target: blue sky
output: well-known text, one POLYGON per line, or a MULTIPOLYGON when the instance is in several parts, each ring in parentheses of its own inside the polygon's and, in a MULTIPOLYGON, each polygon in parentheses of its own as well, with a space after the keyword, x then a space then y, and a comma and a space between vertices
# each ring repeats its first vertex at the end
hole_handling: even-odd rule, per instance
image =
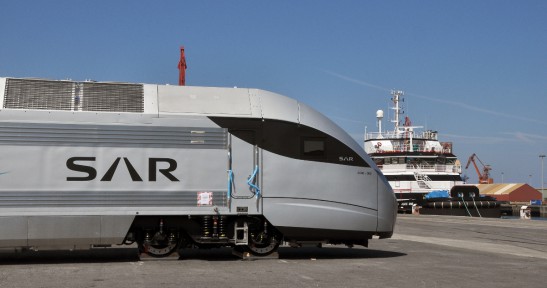
MULTIPOLYGON (((324 113, 361 142, 366 125, 369 132, 375 129, 375 110, 388 108, 391 88, 406 91, 405 111, 415 124, 439 131, 441 141, 453 141, 455 152, 464 164, 472 153, 477 153, 481 160, 493 167, 492 174, 496 182, 515 182, 525 182, 540 188, 541 163, 538 156, 547 152, 547 1, 462 0, 458 1, 428 0, 382 1, 123 1, 2 1, 0 16, 1 37, 0 48, 0 77, 38 77, 42 78, 176 84, 178 80, 177 62, 180 45, 185 45, 188 65, 187 86, 233 86, 265 89, 298 99, 324 113)), ((475 182, 476 174, 470 169, 464 172, 475 182)))

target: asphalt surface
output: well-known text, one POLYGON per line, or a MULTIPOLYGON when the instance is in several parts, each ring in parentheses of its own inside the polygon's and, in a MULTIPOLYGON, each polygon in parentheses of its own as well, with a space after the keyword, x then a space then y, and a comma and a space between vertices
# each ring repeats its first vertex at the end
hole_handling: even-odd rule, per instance
POLYGON ((396 231, 392 239, 375 239, 370 242, 369 248, 336 246, 298 248, 280 247, 278 258, 251 260, 242 260, 232 255, 230 249, 215 249, 199 251, 188 251, 181 260, 172 259, 158 260, 140 260, 135 249, 120 248, 73 252, 51 251, 0 254, 0 288, 17 287, 159 287, 163 288, 172 287, 547 287, 547 221, 487 219, 443 216, 425 216, 399 215, 396 231))

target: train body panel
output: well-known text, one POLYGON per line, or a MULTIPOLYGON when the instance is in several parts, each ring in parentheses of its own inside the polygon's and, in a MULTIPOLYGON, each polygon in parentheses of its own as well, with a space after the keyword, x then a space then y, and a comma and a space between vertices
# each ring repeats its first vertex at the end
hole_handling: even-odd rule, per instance
POLYGON ((376 166, 352 138, 324 116, 296 100, 258 89, 165 86, 144 84, 106 83, 0 78, 1 103, 0 121, 0 248, 79 248, 137 242, 142 251, 159 256, 170 253, 174 248, 223 246, 246 247, 256 254, 271 253, 283 239, 294 242, 311 241, 353 244, 362 244, 375 234, 390 237, 395 221, 393 192, 376 166))
POLYGON ((264 152, 264 162, 268 164, 264 169, 264 185, 265 193, 264 197, 269 198, 293 198, 312 199, 336 203, 342 203, 352 205, 373 211, 377 211, 378 195, 376 189, 363 190, 363 187, 375 187, 377 182, 377 175, 371 167, 348 166, 326 163, 318 165, 310 161, 287 159, 264 152), (278 167, 283 167, 282 172, 278 167), (305 186, 301 184, 306 182, 305 186))

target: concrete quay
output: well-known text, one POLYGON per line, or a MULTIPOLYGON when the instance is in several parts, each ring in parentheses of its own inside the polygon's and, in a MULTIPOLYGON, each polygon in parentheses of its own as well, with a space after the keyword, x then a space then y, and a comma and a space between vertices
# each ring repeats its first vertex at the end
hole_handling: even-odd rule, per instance
POLYGON ((119 248, 69 252, 49 251, 25 253, 0 253, 0 287, 163 287, 398 287, 547 287, 547 221, 514 219, 510 220, 447 216, 399 215, 395 235, 390 239, 375 239, 370 242, 369 248, 336 246, 298 248, 280 247, 278 259, 265 259, 246 261, 233 256, 230 249, 216 249, 197 251, 188 251, 181 260, 140 261, 136 249, 119 248))

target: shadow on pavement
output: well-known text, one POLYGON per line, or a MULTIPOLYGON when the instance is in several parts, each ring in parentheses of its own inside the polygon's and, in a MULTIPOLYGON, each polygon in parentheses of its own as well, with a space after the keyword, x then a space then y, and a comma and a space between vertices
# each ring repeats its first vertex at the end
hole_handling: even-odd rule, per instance
POLYGON ((321 248, 313 247, 291 248, 283 247, 278 250, 281 259, 307 259, 311 258, 320 259, 345 259, 388 258, 406 256, 406 254, 398 252, 360 248, 334 247, 325 247, 321 248))
MULTIPOLYGON (((14 252, 4 252, 0 253, 0 265, 13 265, 79 263, 98 263, 121 262, 183 260, 226 261, 239 261, 241 258, 232 254, 232 248, 194 249, 182 250, 179 258, 176 253, 173 256, 166 258, 139 257, 137 249, 121 248, 109 248, 107 249, 82 250, 74 251, 36 251, 14 252)), ((273 254, 270 256, 253 258, 250 260, 301 259, 356 259, 379 258, 388 258, 406 256, 404 253, 389 251, 360 248, 355 248, 337 247, 336 246, 319 248, 315 247, 292 248, 286 247, 280 247, 278 251, 278 255, 273 254)))
POLYGON ((98 263, 121 262, 126 262, 139 261, 138 250, 136 249, 120 248, 110 248, 106 249, 80 250, 70 251, 62 250, 58 251, 54 250, 50 251, 36 251, 8 252, 2 251, 0 254, 0 265, 16 265, 39 264, 72 263, 98 263))

